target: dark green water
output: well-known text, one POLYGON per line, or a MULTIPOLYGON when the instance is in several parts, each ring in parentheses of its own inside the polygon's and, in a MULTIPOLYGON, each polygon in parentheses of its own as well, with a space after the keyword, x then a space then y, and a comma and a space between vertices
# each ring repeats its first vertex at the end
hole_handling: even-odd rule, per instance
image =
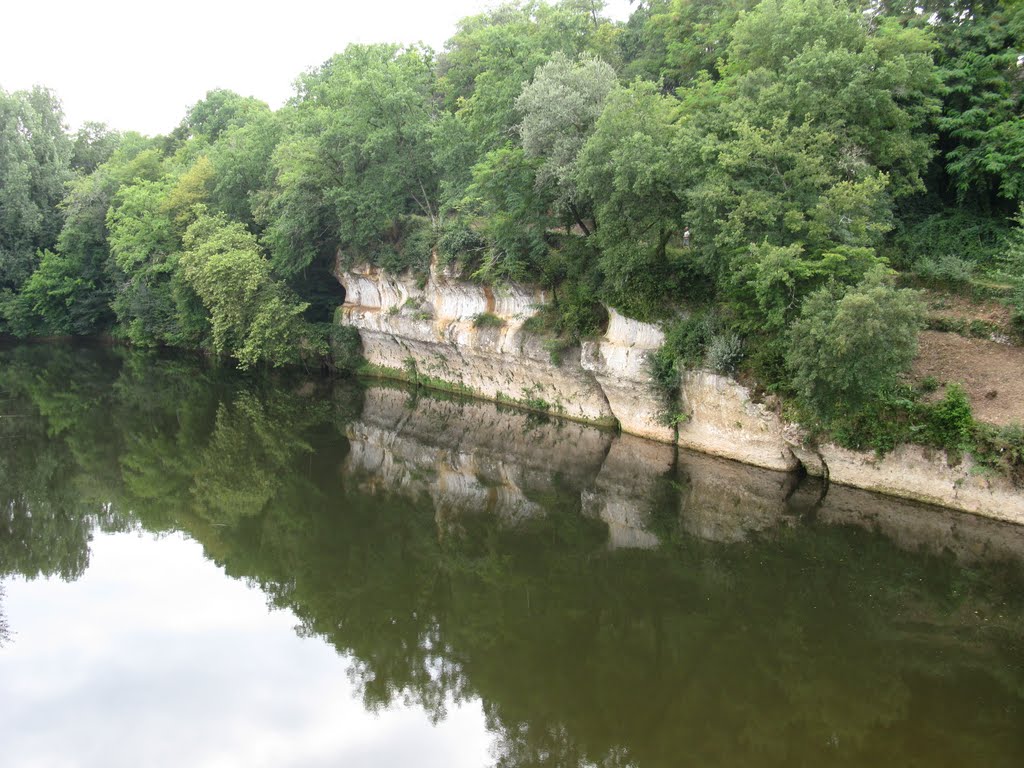
POLYGON ((0 626, 0 741, 3 765, 732 766, 1024 766, 1024 530, 833 486, 825 496, 816 484, 482 403, 435 398, 395 388, 355 386, 292 373, 240 375, 184 358, 97 348, 47 345, 0 348, 0 626))

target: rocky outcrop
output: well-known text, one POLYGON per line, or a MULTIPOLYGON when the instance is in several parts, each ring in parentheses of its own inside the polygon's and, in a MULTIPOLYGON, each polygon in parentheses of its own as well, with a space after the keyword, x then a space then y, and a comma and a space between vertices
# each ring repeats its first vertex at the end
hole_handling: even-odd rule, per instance
POLYGON ((748 390, 733 380, 704 371, 688 372, 682 383, 682 401, 675 408, 667 405, 649 373, 650 357, 665 340, 660 329, 609 310, 609 325, 603 338, 583 343, 582 348, 555 349, 542 337, 523 328, 549 298, 543 291, 512 283, 499 289, 460 281, 435 266, 425 283, 410 275, 394 276, 369 265, 337 272, 347 294, 341 310, 341 323, 360 329, 366 361, 384 375, 417 380, 498 401, 504 401, 590 423, 620 426, 622 432, 694 449, 770 469, 791 470, 799 465, 782 436, 782 425, 773 413, 752 401, 748 390), (687 418, 679 428, 666 424, 664 413, 679 409, 687 418))
POLYGON ((828 469, 829 482, 969 512, 1024 525, 1024 495, 1004 477, 982 471, 968 455, 956 462, 951 462, 945 452, 916 445, 904 445, 880 458, 872 453, 853 451, 831 444, 818 446, 817 452, 828 469))
POLYGON ((732 378, 705 371, 686 371, 681 380, 681 410, 685 418, 678 429, 678 444, 683 447, 773 470, 791 471, 799 467, 799 463, 784 438, 784 425, 776 414, 762 404, 755 403, 748 388, 741 385, 732 378))
MULTIPOLYGON (((773 409, 757 401, 749 389, 732 378, 699 369, 682 375, 679 402, 666 404, 650 373, 650 359, 665 339, 659 327, 631 319, 610 308, 608 328, 601 338, 584 342, 580 348, 558 349, 525 325, 549 298, 543 290, 513 283, 498 289, 461 280, 435 265, 424 282, 411 275, 393 276, 369 265, 336 272, 347 293, 339 321, 360 330, 364 356, 375 372, 596 424, 617 424, 622 432, 779 472, 791 472, 802 467, 808 474, 824 478, 823 491, 831 482, 1024 524, 1024 495, 1005 479, 979 473, 968 458, 953 466, 943 454, 915 446, 904 446, 883 458, 830 445, 808 446, 799 427, 785 424, 773 409), (671 427, 663 417, 667 411, 678 414, 671 427)), ((604 520, 619 513, 609 510, 593 512, 604 520)))
POLYGON ((616 419, 600 386, 581 366, 579 350, 555 351, 545 346, 544 339, 523 329, 524 324, 547 299, 544 292, 513 284, 497 289, 453 280, 436 268, 422 287, 412 276, 394 277, 369 266, 338 273, 346 292, 346 301, 341 310, 341 323, 358 328, 363 340, 363 355, 370 364, 399 377, 427 379, 467 393, 553 412, 572 419, 611 425, 616 419))
POLYGON ((623 432, 664 442, 673 442, 676 436, 673 429, 662 417, 667 409, 664 397, 653 384, 650 372, 650 357, 664 342, 664 334, 656 326, 630 319, 609 308, 609 323, 604 337, 599 340, 583 342, 581 353, 581 365, 592 374, 602 389, 612 411, 623 432))

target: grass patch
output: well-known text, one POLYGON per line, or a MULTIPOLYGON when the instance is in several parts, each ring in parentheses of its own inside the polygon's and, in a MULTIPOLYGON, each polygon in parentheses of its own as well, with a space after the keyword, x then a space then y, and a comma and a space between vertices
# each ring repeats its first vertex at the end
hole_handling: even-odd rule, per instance
POLYGON ((492 313, 484 312, 474 316, 472 325, 476 328, 490 328, 503 327, 506 322, 504 319, 492 313))

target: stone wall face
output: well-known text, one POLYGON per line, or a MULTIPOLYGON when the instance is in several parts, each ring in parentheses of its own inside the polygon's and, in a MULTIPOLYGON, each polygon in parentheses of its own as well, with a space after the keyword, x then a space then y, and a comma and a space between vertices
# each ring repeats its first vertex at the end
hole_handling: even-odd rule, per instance
POLYGON ((341 310, 341 323, 360 329, 364 356, 371 365, 416 374, 492 400, 507 401, 552 412, 572 419, 611 425, 616 420, 601 387, 581 366, 579 349, 570 349, 555 356, 540 337, 523 330, 523 325, 547 299, 543 292, 515 285, 493 290, 486 286, 454 281, 436 269, 421 288, 411 276, 393 277, 371 267, 338 273, 346 292, 346 301, 341 310))
POLYGON ((765 406, 754 402, 748 389, 729 377, 702 370, 685 372, 681 385, 681 408, 687 419, 679 426, 678 442, 680 446, 722 457, 736 459, 740 452, 735 446, 743 446, 741 461, 765 468, 786 471, 796 470, 800 464, 784 438, 784 426, 779 417, 765 406))
POLYGON ((799 426, 783 423, 775 411, 754 399, 750 390, 732 378, 703 370, 690 370, 682 376, 680 402, 668 405, 650 375, 650 358, 665 340, 659 327, 628 318, 610 308, 608 329, 603 337, 583 343, 581 348, 553 350, 541 337, 524 329, 524 324, 550 299, 543 290, 514 284, 499 289, 460 280, 435 266, 425 282, 410 275, 393 276, 369 265, 335 272, 347 292, 339 321, 360 331, 365 359, 381 373, 453 389, 484 398, 549 412, 578 421, 617 426, 625 433, 772 470, 790 472, 803 467, 808 474, 836 483, 1024 524, 1024 495, 1002 478, 980 476, 969 460, 952 467, 944 455, 916 446, 904 446, 880 460, 868 453, 849 451, 833 445, 806 446, 799 426), (682 415, 672 426, 663 417, 670 410, 682 415))
POLYGON ((818 453, 828 468, 829 482, 960 510, 1024 525, 1024 495, 1004 477, 981 473, 969 456, 952 465, 944 452, 916 445, 903 445, 880 459, 872 453, 853 451, 831 444, 818 446, 818 453))

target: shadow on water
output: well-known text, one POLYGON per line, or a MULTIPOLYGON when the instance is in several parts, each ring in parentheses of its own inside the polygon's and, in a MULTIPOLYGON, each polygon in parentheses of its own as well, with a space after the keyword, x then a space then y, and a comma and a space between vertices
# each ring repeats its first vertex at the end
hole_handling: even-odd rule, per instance
POLYGON ((1019 765, 1024 757, 1024 531, 1016 527, 834 486, 819 505, 820 490, 807 481, 477 401, 430 397, 401 388, 336 383, 291 372, 242 375, 191 359, 110 349, 40 346, 0 349, 0 575, 78 577, 87 567, 94 530, 186 531, 231 576, 258 584, 272 604, 294 611, 303 635, 322 637, 355 661, 351 674, 371 710, 410 700, 439 720, 450 700, 482 699, 497 762, 501 766, 838 765, 1019 765))

